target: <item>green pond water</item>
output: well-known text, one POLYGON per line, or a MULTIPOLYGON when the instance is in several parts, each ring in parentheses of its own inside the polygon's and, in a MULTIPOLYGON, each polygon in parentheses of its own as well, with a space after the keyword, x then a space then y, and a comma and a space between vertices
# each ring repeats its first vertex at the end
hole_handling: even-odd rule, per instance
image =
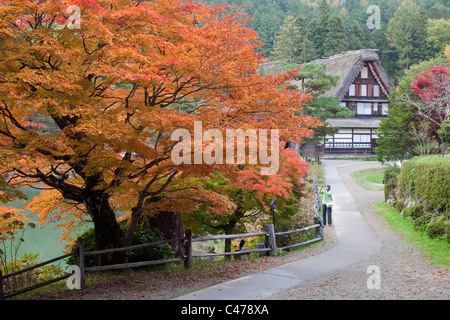
MULTIPOLYGON (((31 211, 27 211, 27 217, 32 220, 36 224, 35 228, 27 227, 23 235, 24 242, 20 243, 19 249, 17 254, 17 258, 21 257, 25 254, 39 254, 38 262, 42 262, 65 254, 64 250, 67 243, 65 242, 58 242, 60 233, 61 231, 55 228, 55 224, 43 225, 40 224, 36 216, 31 211)), ((38 195, 41 191, 31 188, 25 188, 21 190, 28 198, 28 200, 23 200, 11 203, 4 204, 4 205, 16 208, 22 208, 24 204, 28 202, 34 197, 38 195)), ((58 265, 65 266, 64 260, 60 260, 62 263, 56 262, 54 263, 58 265)), ((19 240, 17 239, 12 247, 14 247, 19 244, 19 240)), ((15 237, 20 238, 20 232, 15 237)))

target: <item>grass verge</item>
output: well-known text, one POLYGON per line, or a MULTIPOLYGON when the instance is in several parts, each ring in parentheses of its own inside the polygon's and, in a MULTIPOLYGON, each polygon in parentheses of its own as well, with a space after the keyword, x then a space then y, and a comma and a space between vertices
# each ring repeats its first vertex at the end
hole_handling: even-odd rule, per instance
POLYGON ((383 191, 384 187, 383 185, 383 180, 385 168, 381 167, 382 168, 374 168, 361 170, 352 172, 350 175, 360 186, 368 190, 379 191, 383 191))
POLYGON ((432 239, 427 236, 425 232, 416 230, 411 219, 406 219, 397 211, 384 202, 379 202, 374 206, 377 210, 384 218, 387 223, 393 230, 398 232, 405 236, 408 241, 418 246, 424 255, 426 255, 431 263, 439 266, 450 267, 450 247, 446 240, 438 239, 432 239))

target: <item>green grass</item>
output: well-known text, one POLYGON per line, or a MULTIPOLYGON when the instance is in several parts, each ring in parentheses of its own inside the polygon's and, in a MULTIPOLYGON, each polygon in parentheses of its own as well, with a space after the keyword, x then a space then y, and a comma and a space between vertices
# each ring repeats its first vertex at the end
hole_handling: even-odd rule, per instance
POLYGON ((374 168, 355 171, 351 173, 351 177, 362 187, 368 190, 379 191, 383 191, 384 187, 379 184, 383 184, 383 180, 385 168, 384 167, 380 168, 374 168))
POLYGON ((429 261, 433 264, 446 267, 450 267, 450 246, 445 239, 433 239, 427 236, 425 232, 416 230, 411 219, 406 219, 397 211, 384 202, 380 202, 375 205, 375 207, 391 228, 405 236, 407 240, 421 249, 422 253, 428 257, 429 261))

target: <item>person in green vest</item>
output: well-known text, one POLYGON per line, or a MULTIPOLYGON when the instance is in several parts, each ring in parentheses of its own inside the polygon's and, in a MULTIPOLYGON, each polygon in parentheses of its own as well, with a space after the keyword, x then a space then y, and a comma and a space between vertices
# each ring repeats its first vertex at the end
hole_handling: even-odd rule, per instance
POLYGON ((320 196, 321 194, 322 211, 323 221, 324 227, 327 223, 327 219, 328 221, 328 225, 331 226, 332 222, 332 206, 333 202, 331 189, 330 185, 322 185, 319 191, 320 196), (328 220, 327 218, 328 215, 328 220))

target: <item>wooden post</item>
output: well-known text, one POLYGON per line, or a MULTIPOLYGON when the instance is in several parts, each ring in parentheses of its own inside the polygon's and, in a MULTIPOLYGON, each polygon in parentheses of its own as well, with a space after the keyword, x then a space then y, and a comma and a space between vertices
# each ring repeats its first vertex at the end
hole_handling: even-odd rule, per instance
POLYGON ((2 271, 0 268, 0 300, 4 300, 3 284, 3 278, 2 271))
POLYGON ((84 258, 84 246, 85 242, 83 238, 79 237, 78 239, 77 237, 77 265, 80 269, 80 284, 81 290, 85 289, 85 277, 84 258))
POLYGON ((184 264, 186 269, 188 269, 192 267, 192 232, 190 228, 187 228, 185 231, 185 245, 184 249, 186 257, 185 260, 184 264))
POLYGON ((318 227, 316 232, 317 236, 318 237, 322 238, 324 237, 323 228, 324 230, 323 218, 319 216, 315 216, 317 217, 314 217, 314 223, 316 224, 320 224, 320 227, 318 227))
POLYGON ((268 233, 268 236, 265 237, 266 247, 271 249, 272 250, 267 252, 269 256, 277 256, 277 251, 276 242, 274 225, 272 224, 267 224, 264 226, 264 230, 268 233))

